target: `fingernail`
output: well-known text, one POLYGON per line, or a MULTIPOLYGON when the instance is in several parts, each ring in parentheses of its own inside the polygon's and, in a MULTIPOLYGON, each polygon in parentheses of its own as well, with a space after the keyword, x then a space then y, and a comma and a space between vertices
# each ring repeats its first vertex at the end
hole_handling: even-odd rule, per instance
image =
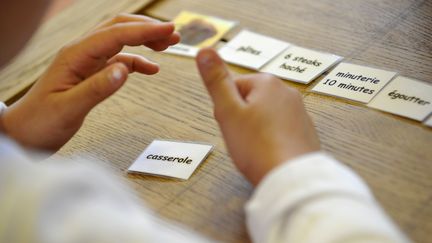
POLYGON ((174 26, 176 25, 172 22, 162 22, 159 24, 163 25, 168 26, 174 26))
POLYGON ((110 79, 110 80, 113 85, 117 85, 118 83, 122 81, 123 77, 123 74, 121 69, 117 67, 114 67, 111 72, 110 79))
POLYGON ((213 56, 211 54, 207 53, 203 53, 200 57, 199 62, 203 65, 208 66, 212 65, 214 60, 213 61, 213 56))
POLYGON ((145 60, 147 61, 151 64, 156 66, 160 66, 159 65, 158 63, 148 59, 145 60))

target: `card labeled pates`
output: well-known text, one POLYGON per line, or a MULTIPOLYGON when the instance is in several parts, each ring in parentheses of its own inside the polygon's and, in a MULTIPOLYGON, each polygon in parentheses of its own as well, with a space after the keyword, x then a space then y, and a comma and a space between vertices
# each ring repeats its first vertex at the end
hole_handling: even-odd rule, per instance
POLYGON ((347 63, 340 63, 311 90, 316 92, 344 98, 364 103, 368 103, 397 73, 393 72, 369 67, 347 63))
POLYGON ((176 29, 181 35, 181 40, 179 44, 170 47, 164 52, 180 55, 195 57, 197 54, 200 48, 213 46, 217 42, 236 25, 236 22, 222 19, 216 17, 208 16, 186 11, 182 11, 174 20, 174 22, 176 29))
POLYGON ((325 53, 296 46, 291 46, 277 57, 261 69, 262 72, 270 73, 287 80, 307 84, 309 83, 337 63, 342 60, 342 57, 328 53, 325 53))
POLYGON ((203 160, 205 160, 211 151, 213 147, 212 145, 196 143, 183 142, 156 140, 154 140, 128 169, 129 172, 144 173, 159 176, 175 178, 186 180, 190 178, 190 177, 203 160))
POLYGON ((432 111, 432 85, 427 84, 419 81, 400 76, 398 76, 387 85, 368 105, 369 107, 384 111, 419 121, 423 121, 432 111))
POLYGON ((230 63, 234 64, 255 70, 258 70, 288 47, 288 43, 266 36, 252 32, 247 30, 243 30, 223 47, 219 51, 219 53, 224 60, 230 63))
POLYGON ((430 116, 424 123, 424 125, 431 127, 432 127, 432 116, 430 116))

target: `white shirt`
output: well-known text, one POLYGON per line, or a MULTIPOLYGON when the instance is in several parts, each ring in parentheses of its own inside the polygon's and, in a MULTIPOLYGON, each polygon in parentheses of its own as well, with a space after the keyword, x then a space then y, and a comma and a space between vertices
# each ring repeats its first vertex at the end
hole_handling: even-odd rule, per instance
MULTIPOLYGON (((88 163, 74 161, 59 163, 36 163, 27 157, 24 151, 9 140, 0 136, 0 242, 42 242, 46 243, 63 242, 69 243, 82 242, 209 242, 196 233, 160 219, 147 209, 121 181, 105 169, 88 163)), ((381 209, 363 181, 352 171, 324 153, 314 153, 289 161, 275 169, 265 177, 246 206, 247 226, 253 242, 337 243, 342 242, 352 243, 369 242, 410 242, 407 238, 399 231, 381 209)))
POLYGON ((285 242, 308 243, 352 243, 375 242, 379 243, 394 242, 411 242, 395 226, 382 210, 364 182, 350 169, 324 153, 319 152, 302 156, 286 163, 270 172, 259 185, 254 194, 246 206, 247 223, 250 234, 254 242, 285 242))

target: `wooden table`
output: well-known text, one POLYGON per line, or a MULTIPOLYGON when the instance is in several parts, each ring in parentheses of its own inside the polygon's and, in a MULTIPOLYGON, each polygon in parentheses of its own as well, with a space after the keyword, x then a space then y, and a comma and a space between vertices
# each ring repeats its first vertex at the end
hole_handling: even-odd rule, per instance
MULTIPOLYGON (((82 153, 91 158, 100 160, 111 167, 130 182, 149 206, 165 217, 182 223, 211 238, 231 242, 246 242, 248 238, 244 223, 243 207, 253 191, 251 185, 235 170, 223 144, 220 133, 212 115, 212 107, 208 96, 197 73, 193 59, 148 51, 143 48, 126 48, 127 51, 141 54, 161 64, 161 72, 154 76, 132 75, 126 85, 119 92, 92 111, 81 130, 58 154, 81 157, 82 153), (148 176, 127 174, 126 169, 152 140, 157 138, 208 142, 216 145, 216 149, 188 181, 182 182, 148 176)), ((183 9, 240 21, 240 26, 306 47, 330 52, 344 56, 346 61, 398 71, 403 75, 432 83, 432 1, 420 0, 324 0, 320 1, 306 0, 281 1, 269 0, 245 1, 228 0, 222 1, 165 0, 154 3, 141 12, 165 20, 171 19, 183 9)), ((311 93, 310 87, 286 82, 302 91, 307 109, 315 121, 324 149, 355 170, 367 181, 381 204, 402 229, 416 242, 432 242, 430 235, 432 231, 432 129, 424 127, 420 123, 371 109, 357 103, 311 93)), ((233 72, 250 73, 247 69, 232 67, 233 72)))

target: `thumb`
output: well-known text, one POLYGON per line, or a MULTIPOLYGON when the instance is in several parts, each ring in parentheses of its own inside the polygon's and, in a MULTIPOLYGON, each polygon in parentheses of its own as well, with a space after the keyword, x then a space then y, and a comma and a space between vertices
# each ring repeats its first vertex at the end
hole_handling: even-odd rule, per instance
POLYGON ((115 63, 106 67, 102 70, 83 81, 69 91, 68 103, 72 105, 72 109, 76 109, 75 112, 71 111, 73 113, 80 113, 87 114, 92 108, 117 91, 125 82, 127 78, 128 74, 128 68, 122 63, 115 63))
POLYGON ((231 75, 222 59, 219 56, 214 49, 210 48, 203 48, 198 54, 196 59, 198 68, 201 76, 208 91, 213 101, 215 108, 235 106, 236 105, 240 105, 242 101, 238 90, 235 84, 231 75))

